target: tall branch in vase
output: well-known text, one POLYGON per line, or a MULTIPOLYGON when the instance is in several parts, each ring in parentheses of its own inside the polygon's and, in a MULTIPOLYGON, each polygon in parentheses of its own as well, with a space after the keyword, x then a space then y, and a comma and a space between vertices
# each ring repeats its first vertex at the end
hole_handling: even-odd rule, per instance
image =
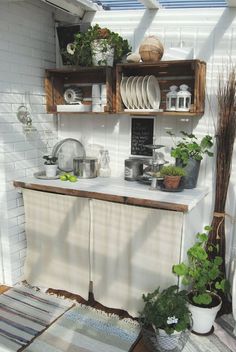
MULTIPOLYGON (((233 150, 236 133, 236 67, 230 67, 225 78, 222 73, 219 78, 217 97, 218 99, 218 118, 216 132, 216 173, 215 196, 215 203, 212 224, 212 229, 209 235, 208 246, 212 243, 218 247, 218 255, 222 256, 223 261, 222 266, 222 270, 226 278, 225 257, 225 207, 231 171, 233 150)), ((223 301, 222 309, 222 313, 230 311, 228 310, 230 305, 227 296, 221 296, 223 301)), ((215 253, 208 251, 209 257, 217 255, 215 253)))

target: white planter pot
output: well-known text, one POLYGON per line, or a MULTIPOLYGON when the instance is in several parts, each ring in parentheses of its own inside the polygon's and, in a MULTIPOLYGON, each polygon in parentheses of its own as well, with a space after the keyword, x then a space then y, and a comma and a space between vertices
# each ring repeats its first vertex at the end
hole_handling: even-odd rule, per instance
POLYGON ((45 172, 47 177, 55 177, 57 173, 57 165, 45 165, 45 172))
POLYGON ((113 66, 114 56, 114 48, 113 48, 109 45, 106 43, 106 39, 100 39, 98 40, 94 40, 91 44, 92 58, 92 62, 94 66, 113 66))
POLYGON ((170 335, 169 335, 164 331, 166 330, 158 329, 158 331, 156 334, 156 335, 158 346, 161 350, 163 349, 164 351, 168 350, 172 350, 176 348, 178 345, 181 334, 181 332, 174 331, 174 333, 170 335))
POLYGON ((220 310, 222 303, 221 299, 218 295, 214 294, 218 298, 220 302, 217 306, 210 308, 203 307, 199 307, 189 303, 189 309, 192 315, 193 324, 192 328, 193 332, 197 333, 198 334, 206 334, 210 333, 218 311, 220 310))

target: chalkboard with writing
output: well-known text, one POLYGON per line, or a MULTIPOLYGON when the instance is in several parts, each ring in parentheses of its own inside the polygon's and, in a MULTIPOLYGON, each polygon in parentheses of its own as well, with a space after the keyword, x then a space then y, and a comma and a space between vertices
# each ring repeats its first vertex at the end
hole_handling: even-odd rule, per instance
POLYGON ((131 154, 133 155, 152 156, 152 150, 148 148, 144 147, 144 145, 151 144, 153 144, 153 130, 154 122, 153 118, 133 118, 132 120, 131 133, 131 154))

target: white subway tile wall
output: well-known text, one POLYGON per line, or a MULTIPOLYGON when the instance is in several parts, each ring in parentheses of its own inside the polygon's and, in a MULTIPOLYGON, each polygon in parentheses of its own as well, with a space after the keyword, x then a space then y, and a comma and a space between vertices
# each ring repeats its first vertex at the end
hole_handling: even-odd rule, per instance
POLYGON ((24 210, 22 196, 13 186, 13 180, 32 174, 42 166, 42 155, 50 151, 51 146, 57 141, 57 126, 52 115, 46 114, 44 84, 44 69, 55 66, 55 50, 54 21, 52 17, 52 8, 39 1, 28 1, 0 3, 0 179, 1 183, 0 198, 0 233, 1 237, 0 256, 0 283, 13 284, 23 279, 23 265, 26 252, 26 242, 24 228, 24 210), (17 109, 22 105, 26 105, 32 119, 36 131, 28 135, 23 132, 22 125, 17 118, 17 109))

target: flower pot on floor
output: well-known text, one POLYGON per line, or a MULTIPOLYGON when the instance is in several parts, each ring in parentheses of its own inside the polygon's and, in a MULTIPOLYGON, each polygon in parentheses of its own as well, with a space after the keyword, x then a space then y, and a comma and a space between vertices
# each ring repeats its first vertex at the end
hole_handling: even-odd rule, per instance
POLYGON ((214 293, 211 293, 213 300, 211 306, 212 307, 202 307, 194 305, 191 303, 189 303, 189 309, 192 315, 193 324, 192 329, 194 333, 202 335, 207 335, 214 331, 213 330, 212 328, 217 314, 221 307, 222 303, 220 296, 214 293))

